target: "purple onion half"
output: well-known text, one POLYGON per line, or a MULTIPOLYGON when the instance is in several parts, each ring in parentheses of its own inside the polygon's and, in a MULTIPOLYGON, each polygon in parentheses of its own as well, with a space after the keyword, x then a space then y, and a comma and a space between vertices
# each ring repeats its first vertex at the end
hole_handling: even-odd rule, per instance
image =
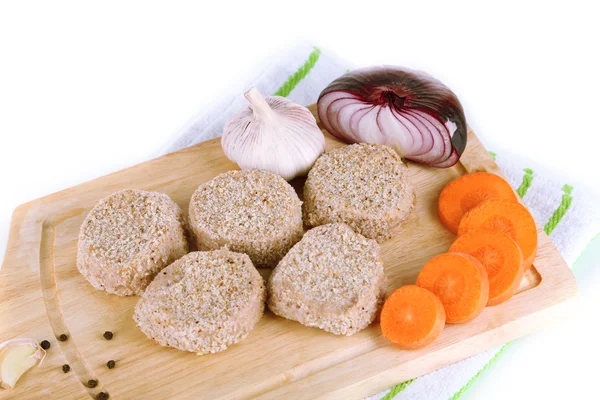
POLYGON ((421 72, 399 67, 383 66, 356 70, 348 73, 331 82, 321 93, 318 100, 318 114, 321 122, 327 131, 341 140, 352 143, 364 142, 388 145, 396 150, 402 157, 415 162, 435 167, 444 168, 452 166, 458 161, 466 146, 467 138, 467 127, 463 109, 456 95, 447 87, 437 80, 421 72))

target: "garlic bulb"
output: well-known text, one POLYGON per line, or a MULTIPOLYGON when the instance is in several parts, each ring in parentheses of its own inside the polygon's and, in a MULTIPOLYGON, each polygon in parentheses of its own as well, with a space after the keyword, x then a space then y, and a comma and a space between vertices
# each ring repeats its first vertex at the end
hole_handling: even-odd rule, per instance
POLYGON ((298 176, 305 175, 325 148, 325 139, 323 134, 316 124, 316 120, 308 109, 282 97, 276 96, 264 98, 257 89, 252 88, 244 94, 250 105, 232 118, 226 124, 221 143, 226 156, 232 161, 236 163, 243 169, 261 169, 270 171, 278 174, 288 181, 298 176))
POLYGON ((0 387, 7 389, 12 389, 23 374, 37 364, 42 362, 46 353, 34 339, 24 338, 18 338, 4 342, 0 344, 0 387))

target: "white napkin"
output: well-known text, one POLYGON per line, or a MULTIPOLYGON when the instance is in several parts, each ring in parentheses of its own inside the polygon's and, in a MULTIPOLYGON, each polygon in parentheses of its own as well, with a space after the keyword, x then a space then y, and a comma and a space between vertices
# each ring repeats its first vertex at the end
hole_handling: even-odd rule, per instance
MULTIPOLYGON (((271 61, 265 68, 263 73, 251 80, 243 87, 232 88, 231 96, 215 106, 212 110, 203 112, 189 122, 160 153, 168 153, 221 135, 224 124, 229 117, 247 104, 245 99, 241 94, 251 86, 257 87, 264 95, 278 94, 286 97, 299 104, 308 105, 315 103, 321 90, 330 82, 348 70, 345 64, 311 46, 298 46, 271 61)), ((510 183, 517 190, 538 223, 543 224, 546 231, 567 262, 571 266, 590 241, 600 230, 600 218, 589 197, 581 191, 539 175, 522 163, 510 158, 493 154, 497 162, 510 183)), ((493 360, 501 355, 505 345, 487 351, 410 381, 402 383, 368 399, 410 399, 414 400, 457 399, 466 389, 493 360)))

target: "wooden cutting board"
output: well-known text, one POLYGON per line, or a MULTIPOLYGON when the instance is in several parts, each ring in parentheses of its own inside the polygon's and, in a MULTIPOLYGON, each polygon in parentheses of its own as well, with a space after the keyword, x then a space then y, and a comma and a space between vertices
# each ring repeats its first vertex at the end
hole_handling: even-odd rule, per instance
MULTIPOLYGON (((134 324, 131 316, 138 297, 119 297, 95 290, 82 278, 75 265, 77 234, 83 219, 98 200, 118 190, 130 188, 164 192, 171 196, 186 213, 191 195, 198 185, 225 171, 237 168, 223 154, 218 138, 197 145, 53 194, 18 207, 13 214, 5 258, 0 273, 0 342, 15 337, 30 337, 40 340, 47 339, 53 344, 42 367, 27 372, 12 391, 0 389, 0 398, 87 399, 101 391, 109 392, 111 399, 170 399, 187 398, 210 399, 283 398, 306 399, 328 398, 359 399, 536 330, 566 315, 574 303, 576 284, 568 267, 546 234, 538 226, 539 250, 534 266, 527 272, 518 294, 501 305, 487 308, 472 322, 462 325, 448 325, 433 344, 422 350, 404 352, 385 340, 377 323, 350 337, 340 337, 275 316, 268 311, 246 339, 219 354, 200 356, 160 346, 145 337, 134 324), (99 385, 91 390, 83 385, 90 379, 98 379, 99 385), (110 342, 101 336, 106 329, 115 333, 110 342), (63 373, 61 367, 65 362, 71 366, 71 372, 63 373), (64 333, 70 338, 61 343, 55 338, 64 333), (106 362, 116 360, 116 368, 108 370, 106 362)), ((469 130, 467 148, 458 165, 448 169, 436 169, 410 164, 411 178, 417 193, 417 207, 410 219, 395 237, 383 244, 383 256, 390 292, 401 285, 412 284, 423 264, 432 257, 446 251, 454 238, 438 221, 436 209, 438 196, 444 185, 458 176, 480 170, 502 174, 473 132, 469 130)), ((327 134, 327 148, 344 145, 327 134)), ((302 187, 302 179, 292 182, 297 189, 302 187)))

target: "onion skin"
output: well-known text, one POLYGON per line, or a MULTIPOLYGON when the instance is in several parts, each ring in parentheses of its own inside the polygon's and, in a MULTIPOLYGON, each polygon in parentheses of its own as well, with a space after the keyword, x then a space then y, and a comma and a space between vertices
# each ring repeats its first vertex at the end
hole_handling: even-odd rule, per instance
POLYGON ((450 167, 458 161, 466 146, 467 138, 467 126, 463 108, 455 94, 441 82, 424 73, 400 67, 390 66, 380 66, 361 69, 347 73, 333 81, 321 92, 318 102, 318 114, 323 125, 333 136, 350 143, 363 142, 391 145, 403 158, 427 165, 443 168, 450 167), (367 108, 377 106, 378 110, 367 113, 367 108), (363 117, 369 119, 361 124, 359 120, 363 117), (354 118, 348 117, 354 113, 354 118), (455 127, 454 132, 449 131, 455 127))

